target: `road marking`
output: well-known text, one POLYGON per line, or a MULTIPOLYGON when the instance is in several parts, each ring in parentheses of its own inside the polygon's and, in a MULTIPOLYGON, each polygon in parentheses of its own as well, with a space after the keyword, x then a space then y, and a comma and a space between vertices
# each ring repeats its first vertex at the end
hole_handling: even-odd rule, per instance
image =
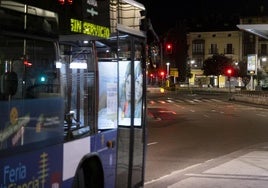
POLYGON ((166 100, 168 103, 172 103, 173 101, 170 99, 166 100))
POLYGON ((223 102, 223 101, 216 99, 210 99, 211 101, 218 102, 223 102))
MULTIPOLYGON (((240 175, 234 174, 236 175, 229 174, 231 175, 227 174, 213 174, 207 173, 199 174, 193 173, 184 174, 187 176, 196 177, 215 178, 230 179, 245 179, 247 180, 252 179, 252 175, 240 175)), ((264 176, 260 176, 256 175, 254 176, 254 180, 268 180, 268 178, 264 176)))
POLYGON ((257 116, 266 117, 268 115, 264 114, 256 114, 257 116))
POLYGON ((201 165, 203 163, 197 163, 199 164, 195 164, 191 166, 187 167, 183 169, 174 171, 169 174, 163 176, 156 179, 151 180, 147 182, 145 182, 145 185, 148 185, 158 181, 160 181, 173 175, 177 175, 175 174, 180 173, 196 167, 201 165))
POLYGON ((159 113, 169 113, 176 114, 176 112, 172 111, 170 111, 166 110, 168 111, 160 110, 159 113))
POLYGON ((194 102, 203 102, 201 100, 197 99, 193 99, 194 102))
POLYGON ((188 99, 184 100, 190 103, 196 103, 192 100, 188 99))
POLYGON ((147 146, 152 145, 158 144, 158 142, 150 142, 152 143, 148 143, 147 146))

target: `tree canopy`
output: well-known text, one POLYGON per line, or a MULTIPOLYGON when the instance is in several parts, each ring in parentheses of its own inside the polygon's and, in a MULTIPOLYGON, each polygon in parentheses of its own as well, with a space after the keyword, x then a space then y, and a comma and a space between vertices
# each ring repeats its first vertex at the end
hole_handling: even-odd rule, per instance
POLYGON ((212 75, 217 76, 225 74, 225 71, 227 67, 231 67, 232 65, 232 59, 220 54, 215 54, 217 55, 213 55, 213 56, 206 59, 205 60, 203 64, 203 74, 207 76, 212 75))

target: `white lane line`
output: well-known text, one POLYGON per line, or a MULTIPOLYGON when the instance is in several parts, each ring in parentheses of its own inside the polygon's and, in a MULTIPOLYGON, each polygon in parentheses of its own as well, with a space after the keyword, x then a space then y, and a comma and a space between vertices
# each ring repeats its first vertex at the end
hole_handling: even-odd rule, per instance
POLYGON ((158 144, 158 142, 150 142, 152 143, 148 143, 147 146, 152 145, 158 144))
POLYGON ((265 114, 256 114, 257 116, 266 117, 268 116, 265 114))
POLYGON ((203 163, 197 163, 199 164, 195 164, 193 165, 180 170, 174 171, 169 174, 163 176, 149 181, 144 183, 146 184, 144 185, 148 185, 153 183, 164 179, 175 174, 180 173, 187 170, 194 168, 201 165, 203 163))

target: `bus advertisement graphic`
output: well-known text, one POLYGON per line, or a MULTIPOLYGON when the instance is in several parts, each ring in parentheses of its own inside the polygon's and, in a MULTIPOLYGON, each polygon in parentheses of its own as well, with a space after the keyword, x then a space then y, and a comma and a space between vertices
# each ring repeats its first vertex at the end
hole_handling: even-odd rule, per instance
POLYGON ((0 188, 5 188, 12 187, 17 188, 21 187, 26 188, 43 187, 50 187, 57 188, 61 186, 62 176, 61 172, 62 168, 62 163, 58 162, 62 160, 62 148, 59 144, 58 146, 54 146, 45 150, 42 150, 31 153, 27 153, 24 155, 18 155, 15 157, 10 157, 5 159, 1 159, 0 168, 1 169, 0 174, 0 188), (53 158, 53 160, 50 159, 53 158))
POLYGON ((47 99, 29 100, 23 103, 17 102, 13 102, 11 108, 9 102, 1 102, 0 117, 1 122, 5 122, 0 125, 0 150, 12 147, 18 147, 23 146, 37 142, 47 141, 48 138, 53 142, 58 143, 63 141, 62 127, 63 121, 63 115, 60 114, 63 108, 63 100, 58 98, 51 99, 47 99), (46 108, 50 106, 52 108, 46 108))
POLYGON ((131 100, 134 100, 134 125, 137 126, 141 126, 141 114, 142 110, 143 84, 143 79, 141 65, 140 61, 135 61, 134 64, 134 76, 135 77, 131 76, 131 62, 129 61, 120 61, 119 64, 119 115, 118 120, 120 125, 126 126, 130 126, 131 122, 131 100), (135 87, 133 92, 131 89, 131 83, 132 83, 131 79, 135 79, 134 80, 135 87), (134 93, 134 99, 131 99, 131 94, 134 93))
POLYGON ((98 62, 99 70, 99 100, 98 121, 98 128, 101 129, 106 129, 117 128, 117 104, 118 106, 117 99, 117 63, 115 62, 98 62))

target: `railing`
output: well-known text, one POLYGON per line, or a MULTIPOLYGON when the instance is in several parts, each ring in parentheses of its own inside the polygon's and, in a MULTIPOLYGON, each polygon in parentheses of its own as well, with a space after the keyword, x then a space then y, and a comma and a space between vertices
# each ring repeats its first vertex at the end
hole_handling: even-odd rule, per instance
MULTIPOLYGON (((249 96, 257 96, 264 97, 268 97, 268 91, 255 91, 241 90, 242 91, 237 91, 237 94, 241 94, 249 96)), ((268 101, 268 98, 267 99, 268 101)))

